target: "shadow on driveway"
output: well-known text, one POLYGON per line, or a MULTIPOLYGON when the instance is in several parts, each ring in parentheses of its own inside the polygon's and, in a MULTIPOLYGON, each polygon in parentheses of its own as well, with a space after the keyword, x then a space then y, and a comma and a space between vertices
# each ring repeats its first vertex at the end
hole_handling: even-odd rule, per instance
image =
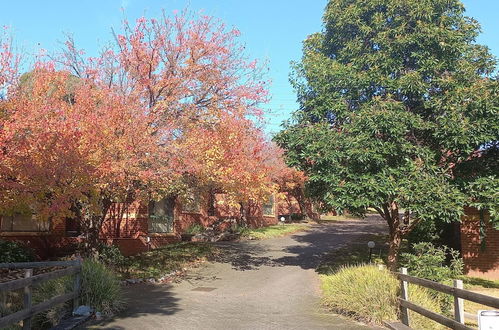
POLYGON ((298 266, 304 269, 316 269, 319 265, 324 254, 331 250, 343 248, 352 244, 367 244, 367 238, 373 234, 382 234, 386 232, 386 224, 378 215, 371 215, 362 220, 344 221, 311 225, 310 230, 285 237, 274 239, 258 241, 228 242, 220 242, 215 244, 224 251, 210 261, 231 264, 233 269, 240 271, 258 270, 262 266, 278 267, 283 266, 298 266))
POLYGON ((161 285, 139 284, 126 287, 125 291, 124 300, 126 308, 123 312, 118 314, 114 317, 93 323, 101 329, 115 329, 117 330, 125 328, 114 325, 111 328, 106 326, 124 315, 127 318, 138 318, 150 315, 166 316, 174 314, 182 310, 178 305, 179 299, 172 293, 170 289, 173 285, 161 285))
POLYGON ((364 244, 368 235, 385 233, 386 225, 379 217, 371 216, 364 220, 327 223, 311 225, 309 230, 284 237, 258 241, 226 242, 214 243, 223 251, 199 269, 190 271, 181 283, 172 285, 159 285, 143 284, 133 285, 126 288, 127 310, 112 319, 93 323, 93 327, 104 329, 167 329, 229 328, 248 329, 258 328, 319 329, 331 328, 340 329, 355 329, 364 327, 328 314, 316 316, 318 308, 317 278, 314 272, 327 252, 353 244, 364 244))

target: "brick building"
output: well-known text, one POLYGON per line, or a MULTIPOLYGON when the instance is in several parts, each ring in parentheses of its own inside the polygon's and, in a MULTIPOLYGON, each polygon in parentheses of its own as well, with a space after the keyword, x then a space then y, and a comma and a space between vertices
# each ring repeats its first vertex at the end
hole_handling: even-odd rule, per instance
POLYGON ((494 229, 490 222, 490 216, 488 212, 479 210, 475 208, 465 207, 465 214, 462 219, 461 228, 461 251, 465 266, 466 275, 488 279, 499 280, 499 230, 494 229))
MULTIPOLYGON (((181 236, 192 224, 201 224, 206 227, 222 219, 232 218, 236 219, 240 217, 241 212, 240 208, 228 204, 223 194, 205 194, 199 193, 185 201, 178 198, 166 198, 157 202, 150 202, 149 205, 137 202, 115 203, 108 212, 108 216, 101 229, 100 238, 108 244, 117 245, 124 255, 132 255, 173 242, 181 241, 181 236)), ((0 239, 7 239, 21 242, 32 248, 42 259, 54 257, 71 252, 75 245, 84 240, 84 236, 80 229, 77 221, 70 219, 48 222, 40 222, 32 216, 20 215, 0 216, 0 239)), ((284 197, 271 196, 266 203, 253 203, 249 202, 245 204, 246 223, 254 228, 278 223, 278 216, 285 216, 288 220, 291 214, 299 213, 299 206, 292 196, 284 195, 284 197)))

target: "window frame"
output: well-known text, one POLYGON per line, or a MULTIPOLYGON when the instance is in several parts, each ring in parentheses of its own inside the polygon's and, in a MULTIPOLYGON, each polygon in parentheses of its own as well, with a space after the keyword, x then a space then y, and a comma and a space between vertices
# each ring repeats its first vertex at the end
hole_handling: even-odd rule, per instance
POLYGON ((196 214, 202 214, 202 203, 203 201, 201 192, 197 190, 191 190, 186 193, 191 197, 192 195, 192 199, 190 201, 185 197, 181 199, 181 212, 183 213, 196 214), (186 206, 190 205, 191 207, 194 202, 195 204, 195 208, 191 208, 186 206))
POLYGON ((263 203, 262 204, 262 212, 263 216, 272 217, 276 216, 276 202, 275 197, 274 195, 270 195, 267 201, 263 203), (272 209, 271 213, 266 213, 266 206, 268 206, 271 201, 272 205, 271 207, 272 209))
POLYGON ((14 228, 14 222, 15 216, 29 216, 26 214, 16 213, 10 216, 6 215, 0 215, 0 232, 5 233, 49 233, 51 230, 52 224, 50 220, 42 221, 36 219, 36 214, 31 214, 31 221, 38 224, 38 230, 30 229, 18 229, 14 228), (10 221, 9 225, 10 229, 5 229, 5 224, 9 222, 10 221), (42 223, 47 223, 43 226, 42 223))
POLYGON ((147 229, 148 233, 153 234, 173 234, 175 230, 175 201, 170 198, 165 198, 158 201, 150 201, 149 204, 147 229), (161 221, 161 219, 168 219, 169 215, 159 216, 155 216, 154 210, 156 203, 160 203, 158 202, 169 203, 167 204, 171 209, 171 222, 165 221, 161 221), (153 223, 160 224, 165 224, 169 231, 163 231, 153 230, 153 223))

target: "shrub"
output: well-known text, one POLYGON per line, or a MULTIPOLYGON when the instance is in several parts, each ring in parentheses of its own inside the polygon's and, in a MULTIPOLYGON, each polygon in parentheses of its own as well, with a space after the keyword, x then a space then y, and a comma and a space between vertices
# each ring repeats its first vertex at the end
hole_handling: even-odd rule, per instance
POLYGON ((121 252, 117 246, 111 245, 103 245, 99 248, 98 259, 99 261, 114 268, 119 271, 120 271, 126 266, 127 260, 125 256, 121 252))
MULTIPOLYGON (((452 279, 457 278, 463 274, 463 269, 464 265, 462 260, 459 256, 459 252, 445 246, 437 247, 428 242, 423 242, 412 245, 413 253, 403 253, 401 262, 402 266, 407 268, 410 275, 431 280, 449 285, 452 285, 452 279)), ((451 296, 437 291, 431 290, 431 294, 435 299, 439 301, 441 308, 446 315, 450 315, 453 299, 451 296)))
MULTIPOLYGON (((368 323, 382 324, 382 321, 396 320, 399 316, 398 298, 400 290, 400 283, 388 270, 379 270, 376 266, 364 265, 350 266, 341 268, 337 273, 330 275, 321 275, 324 304, 336 312, 350 316, 368 323)), ((423 288, 411 285, 409 289, 410 301, 438 313, 442 312, 439 303, 423 288)), ((411 327, 418 329, 438 329, 438 325, 434 322, 415 313, 411 313, 411 327)))
POLYGON ((290 217, 291 221, 301 221, 305 219, 305 216, 302 214, 296 213, 292 213, 290 217))
POLYGON ((22 245, 12 241, 0 240, 0 263, 26 262, 34 261, 34 255, 30 249, 22 245))
POLYGON ((201 224, 197 223, 195 224, 193 224, 186 229, 186 233, 189 234, 198 234, 204 231, 204 227, 201 224))
POLYGON ((459 252, 445 246, 437 247, 428 242, 423 242, 412 245, 413 253, 403 253, 401 261, 402 266, 407 268, 411 275, 427 279, 434 281, 441 282, 460 276, 463 272, 463 262, 461 258, 459 258, 459 252))

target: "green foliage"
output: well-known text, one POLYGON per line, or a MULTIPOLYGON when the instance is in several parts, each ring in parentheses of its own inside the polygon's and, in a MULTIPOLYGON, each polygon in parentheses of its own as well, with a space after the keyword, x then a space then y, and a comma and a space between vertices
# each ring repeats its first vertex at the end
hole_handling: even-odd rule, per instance
POLYGON ((460 242, 456 242, 456 233, 460 226, 456 223, 447 223, 440 221, 435 221, 431 222, 429 221, 427 222, 421 222, 411 231, 407 237, 408 245, 411 246, 414 244, 424 242, 429 242, 437 246, 447 246, 453 248, 458 248, 460 242))
POLYGON ((435 247, 432 243, 422 242, 413 245, 412 247, 413 253, 403 253, 401 262, 402 266, 407 268, 410 274, 414 276, 440 282, 455 278, 463 274, 463 269, 464 265, 462 260, 459 256, 459 252, 455 250, 445 247, 435 247))
POLYGON ((479 23, 464 15, 464 8, 460 0, 409 1, 391 0, 329 0, 324 16, 324 30, 309 37, 304 43, 302 61, 293 65, 292 82, 297 92, 300 107, 294 114, 292 121, 285 123, 284 130, 274 138, 286 151, 288 164, 305 171, 309 179, 307 192, 326 209, 346 210, 355 215, 363 215, 370 206, 383 210, 397 204, 398 209, 408 210, 411 218, 423 221, 448 221, 459 220, 464 204, 476 204, 483 208, 493 208, 492 214, 497 214, 498 182, 497 151, 499 147, 499 83, 494 75, 497 63, 486 47, 474 43, 479 31, 479 23))
POLYGON ((237 224, 234 226, 233 227, 233 232, 238 234, 242 237, 247 237, 251 229, 248 227, 246 223, 241 224, 237 224))
POLYGON ((126 265, 127 260, 121 252, 117 246, 111 245, 103 245, 99 248, 98 257, 99 261, 116 269, 119 270, 123 269, 126 265))
POLYGON ((4 240, 0 240, 0 263, 26 262, 34 261, 34 256, 32 251, 28 248, 18 243, 10 241, 4 240))
MULTIPOLYGON (((402 266, 407 268, 410 275, 431 280, 449 285, 452 285, 452 279, 455 279, 462 275, 464 266, 463 260, 459 256, 459 252, 445 246, 437 247, 428 242, 423 242, 412 245, 413 253, 403 253, 401 262, 402 266)), ((450 313, 453 301, 451 296, 434 290, 430 290, 431 295, 440 303, 441 308, 446 314, 450 313)))
POLYGON ((187 234, 198 234, 203 232, 205 228, 201 224, 197 223, 195 223, 188 227, 186 231, 187 234))
POLYGON ((116 274, 102 263, 96 260, 91 259, 87 259, 83 261, 82 270, 82 280, 80 302, 82 304, 90 306, 101 313, 109 315, 121 309, 123 305, 122 294, 120 283, 116 274))
MULTIPOLYGON (((398 312, 399 281, 389 272, 385 270, 380 270, 375 266, 360 265, 344 267, 332 275, 321 275, 324 304, 336 312, 350 316, 368 323, 382 324, 382 321, 398 320, 398 312)), ((437 313, 441 312, 439 302, 432 298, 424 288, 411 285, 409 289, 411 301, 437 313)), ((439 329, 438 325, 432 321, 415 313, 411 313, 411 327, 415 329, 439 329)))

